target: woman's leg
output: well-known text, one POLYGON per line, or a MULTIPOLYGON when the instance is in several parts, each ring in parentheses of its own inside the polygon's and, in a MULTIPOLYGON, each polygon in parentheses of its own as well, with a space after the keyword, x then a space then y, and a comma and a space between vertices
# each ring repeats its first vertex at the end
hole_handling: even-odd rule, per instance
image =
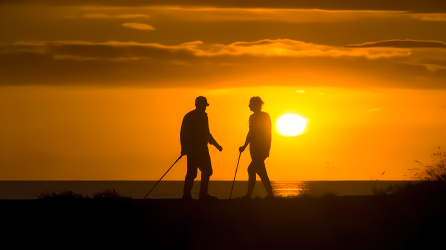
POLYGON ((274 196, 272 186, 266 171, 266 167, 264 161, 260 161, 262 162, 259 162, 259 165, 257 173, 259 176, 268 194, 268 196, 272 197, 274 196))
POLYGON ((256 170, 255 172, 256 166, 255 161, 252 161, 249 166, 248 169, 248 173, 249 177, 248 182, 248 189, 247 193, 245 197, 250 199, 253 192, 255 186, 256 180, 256 170))

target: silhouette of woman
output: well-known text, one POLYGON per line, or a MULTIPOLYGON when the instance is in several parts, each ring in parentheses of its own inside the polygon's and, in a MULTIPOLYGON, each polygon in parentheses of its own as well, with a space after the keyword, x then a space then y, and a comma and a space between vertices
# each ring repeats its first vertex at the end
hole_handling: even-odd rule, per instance
POLYGON ((249 131, 246 138, 245 144, 239 148, 240 153, 244 151, 246 147, 250 144, 250 152, 252 160, 248 168, 249 180, 247 194, 241 199, 250 199, 256 183, 256 173, 260 177, 265 188, 268 194, 267 198, 273 198, 274 196, 272 188, 266 169, 264 161, 269 155, 271 144, 271 120, 269 114, 261 110, 264 103, 260 97, 256 96, 250 99, 250 105, 249 103, 250 110, 254 112, 249 119, 249 131))

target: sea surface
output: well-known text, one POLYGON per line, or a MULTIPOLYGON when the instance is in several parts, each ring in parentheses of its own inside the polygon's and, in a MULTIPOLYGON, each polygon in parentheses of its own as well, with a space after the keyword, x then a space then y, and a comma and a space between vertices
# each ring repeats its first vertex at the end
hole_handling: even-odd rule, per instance
MULTIPOLYGON (((130 197, 136 199, 142 199, 154 186, 157 181, 0 181, 0 199, 38 199, 39 195, 43 194, 60 193, 63 191, 71 191, 76 194, 92 197, 98 192, 109 189, 113 189, 122 196, 130 197)), ((326 195, 346 196, 347 195, 359 196, 366 195, 373 195, 380 191, 386 190, 390 186, 402 186, 416 182, 410 181, 273 181, 272 185, 275 195, 281 197, 289 197, 296 196, 300 194, 307 194, 318 197, 326 195)), ((183 189, 184 181, 161 181, 146 198, 152 199, 176 199, 181 198, 183 189)), ((220 199, 230 199, 233 181, 211 181, 209 185, 209 194, 217 197, 220 199)), ((246 194, 248 181, 235 181, 231 199, 244 196, 246 194)), ((262 198, 266 196, 266 192, 261 182, 257 181, 252 197, 257 197, 262 198)), ((192 191, 192 198, 198 198, 200 185, 200 181, 195 181, 192 191)))

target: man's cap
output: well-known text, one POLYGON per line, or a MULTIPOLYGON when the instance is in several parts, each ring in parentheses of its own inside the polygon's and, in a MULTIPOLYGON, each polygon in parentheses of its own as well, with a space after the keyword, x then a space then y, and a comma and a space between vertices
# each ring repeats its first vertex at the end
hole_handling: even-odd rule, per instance
POLYGON ((195 105, 201 105, 199 104, 209 106, 209 103, 208 105, 206 97, 200 96, 196 98, 195 101, 195 105))

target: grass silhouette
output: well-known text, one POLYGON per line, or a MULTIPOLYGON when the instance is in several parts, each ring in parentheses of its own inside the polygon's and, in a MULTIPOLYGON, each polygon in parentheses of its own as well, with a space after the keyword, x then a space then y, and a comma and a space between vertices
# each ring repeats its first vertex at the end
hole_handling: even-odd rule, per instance
POLYGON ((441 151, 441 147, 437 147, 438 151, 432 154, 432 164, 428 165, 425 165, 416 160, 415 161, 424 168, 417 168, 409 169, 413 175, 410 179, 412 180, 419 181, 418 183, 409 183, 403 186, 390 186, 384 189, 372 189, 374 195, 394 195, 412 197, 418 196, 419 197, 428 196, 432 198, 445 198, 446 190, 446 151, 441 151))
POLYGON ((410 170, 412 171, 422 171, 418 173, 415 173, 412 179, 416 180, 429 181, 446 181, 446 152, 441 150, 440 146, 439 148, 438 146, 438 152, 434 153, 431 157, 433 158, 433 163, 429 165, 425 165, 416 160, 414 161, 424 167, 424 169, 416 168, 410 170))

